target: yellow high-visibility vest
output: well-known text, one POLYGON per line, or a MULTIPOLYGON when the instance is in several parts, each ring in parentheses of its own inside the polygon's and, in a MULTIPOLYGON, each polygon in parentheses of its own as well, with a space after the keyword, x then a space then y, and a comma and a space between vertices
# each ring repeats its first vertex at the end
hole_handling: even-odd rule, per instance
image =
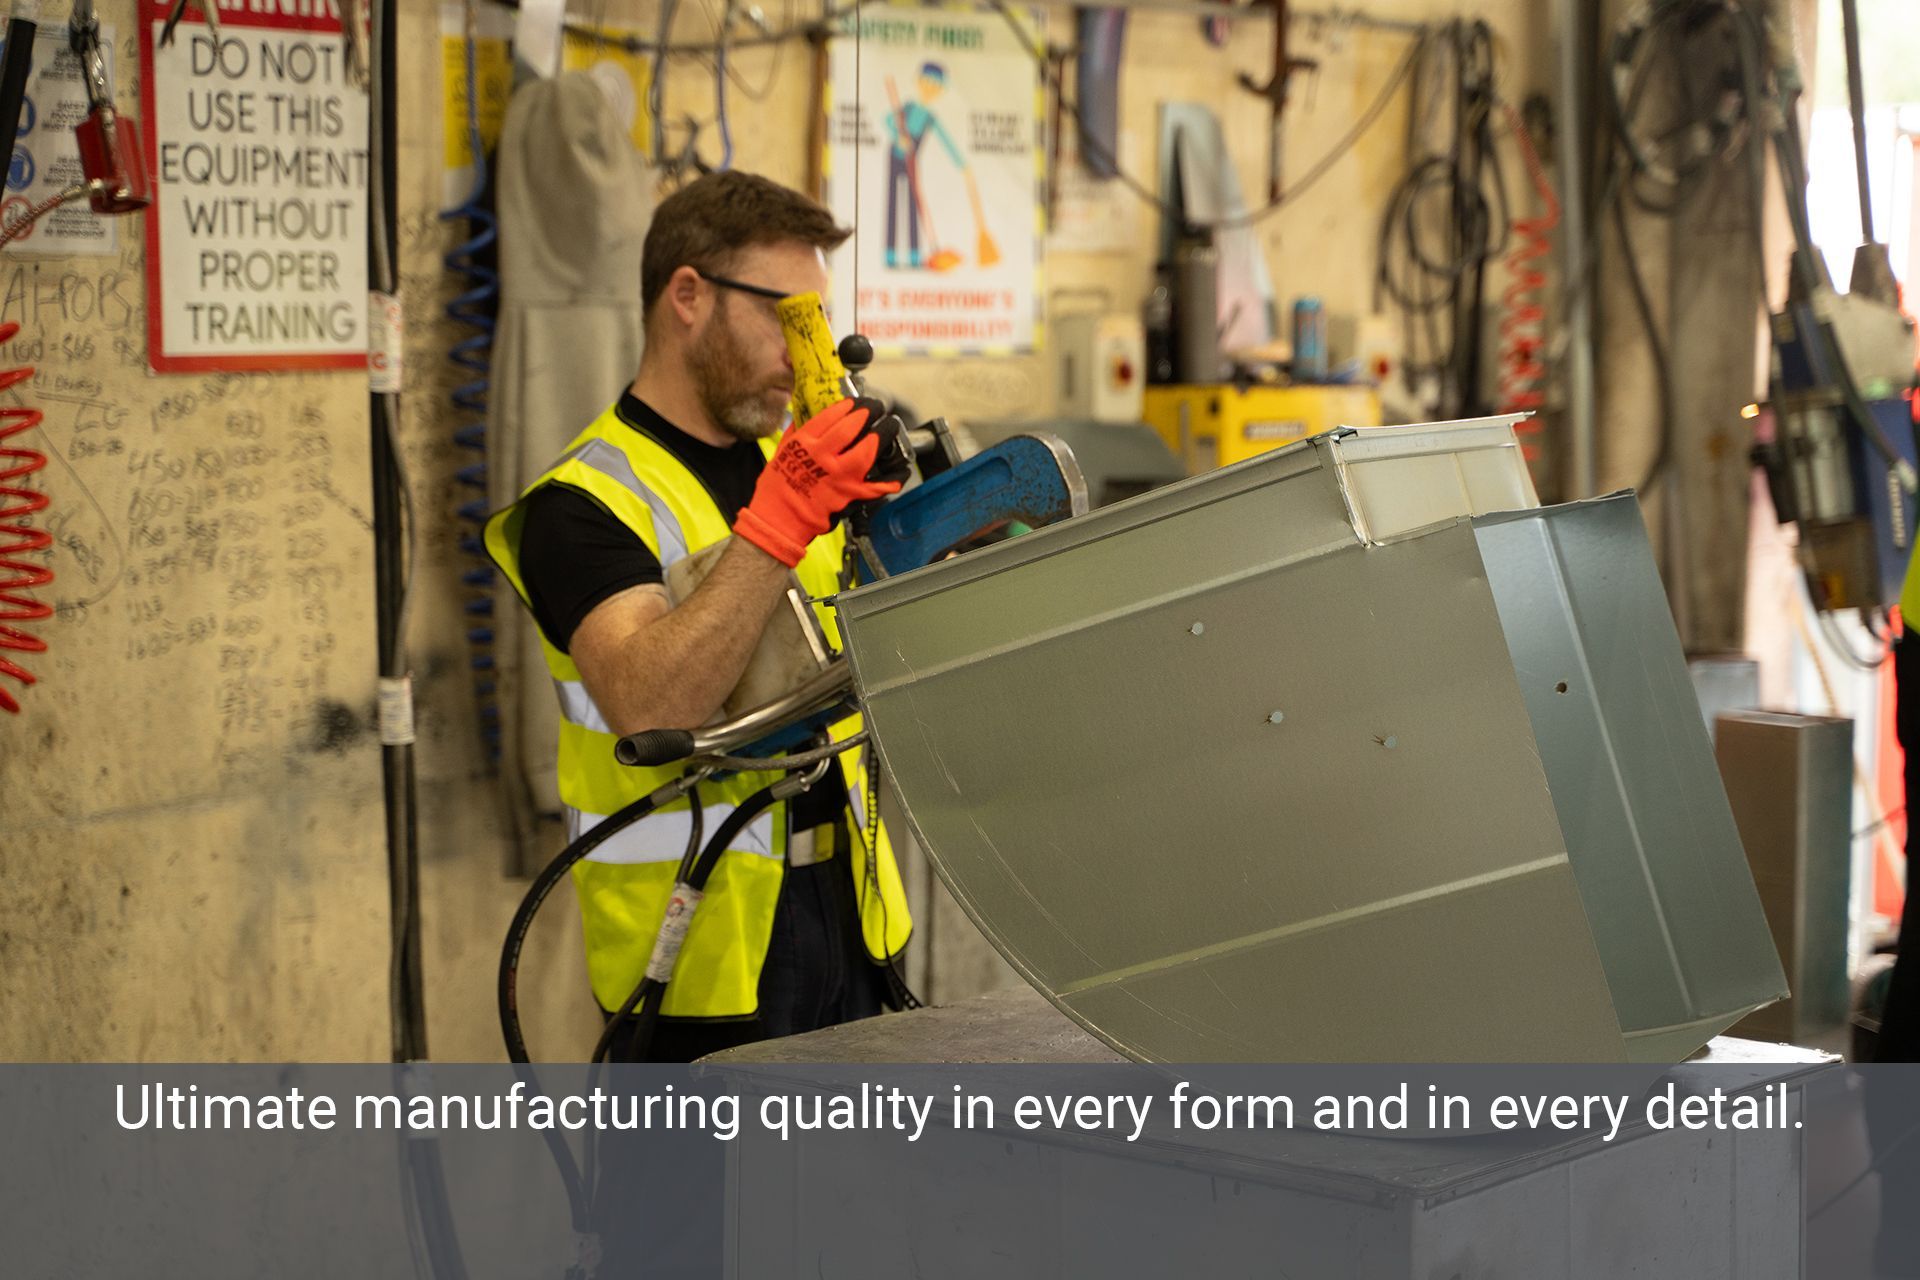
MULTIPOLYGON (((701 481, 671 452, 609 407, 574 440, 558 462, 529 485, 519 502, 490 517, 484 532, 488 551, 526 604, 519 558, 525 496, 547 484, 564 484, 588 494, 640 537, 664 568, 730 535, 729 524, 701 481)), ((718 862, 684 942, 660 1012, 677 1017, 736 1018, 752 1016, 785 868, 788 805, 781 802, 747 825, 718 862)), ((684 798, 614 835, 573 867, 581 909, 591 986, 603 1009, 619 1009, 642 977, 690 831, 691 812, 684 798)), ((608 816, 680 775, 681 767, 628 768, 614 759, 617 738, 589 696, 576 665, 543 635, 542 646, 559 701, 558 783, 570 842, 608 816)), ((866 754, 856 749, 840 756, 854 833, 851 869, 866 953, 878 964, 902 952, 911 931, 911 919, 888 835, 882 827, 870 860, 859 844, 865 829, 866 754)), ((812 543, 796 572, 808 596, 819 601, 836 591, 845 535, 839 528, 812 543)), ((781 775, 756 771, 699 786, 705 833, 712 834, 733 807, 781 775)), ((830 605, 813 605, 830 645, 839 648, 837 621, 830 605)), ((830 727, 836 741, 860 731, 857 714, 830 727)))
POLYGON ((1898 603, 1904 631, 1911 632, 1920 627, 1920 551, 1911 554, 1898 603))

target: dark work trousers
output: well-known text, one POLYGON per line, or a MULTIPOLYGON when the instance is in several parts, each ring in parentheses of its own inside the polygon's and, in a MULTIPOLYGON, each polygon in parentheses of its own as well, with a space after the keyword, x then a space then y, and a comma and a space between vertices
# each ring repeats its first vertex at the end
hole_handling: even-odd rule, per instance
MULTIPOLYGON (((809 1031, 878 1014, 889 1002, 886 970, 867 959, 860 936, 849 859, 844 839, 828 861, 786 870, 758 990, 759 1012, 754 1019, 736 1021, 658 1020, 645 1061, 686 1062, 737 1045, 809 1031)), ((707 1277, 721 1274, 727 1144, 704 1132, 655 1131, 603 1134, 595 1216, 603 1247, 602 1277, 707 1277)), ((637 1061, 630 1034, 614 1040, 611 1061, 637 1061)), ((717 1093, 726 1087, 708 1077, 704 1086, 717 1093)))
MULTIPOLYGON (((1906 757, 1904 788, 1907 819, 1908 885, 1894 969, 1878 1042, 1879 1063, 1920 1063, 1920 910, 1916 909, 1913 850, 1920 841, 1920 735, 1920 638, 1910 629, 1895 645, 1896 711, 1897 732, 1906 757)), ((1896 1079, 1869 1071, 1866 1102, 1872 1146, 1880 1169, 1882 1220, 1875 1253, 1877 1273, 1884 1276, 1920 1277, 1920 1220, 1913 1211, 1920 1203, 1920 1097, 1896 1079)), ((1906 626, 1920 628, 1920 619, 1912 619, 1906 626)))

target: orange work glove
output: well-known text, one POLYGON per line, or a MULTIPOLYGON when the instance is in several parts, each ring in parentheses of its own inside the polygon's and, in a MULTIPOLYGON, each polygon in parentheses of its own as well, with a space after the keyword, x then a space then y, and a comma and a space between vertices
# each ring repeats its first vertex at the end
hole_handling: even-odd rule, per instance
POLYGON ((881 442, 877 435, 862 432, 869 414, 850 399, 843 399, 796 428, 790 429, 759 477, 753 498, 736 519, 733 531, 790 567, 799 564, 810 542, 828 531, 837 517, 851 504, 895 493, 902 487, 897 481, 871 482, 866 477, 875 462, 881 442))

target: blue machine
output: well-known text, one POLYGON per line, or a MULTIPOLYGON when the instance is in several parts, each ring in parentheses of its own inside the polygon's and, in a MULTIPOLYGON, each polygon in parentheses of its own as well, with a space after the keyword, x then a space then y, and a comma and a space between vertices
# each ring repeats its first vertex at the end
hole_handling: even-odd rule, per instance
POLYGON ((874 513, 860 547, 871 576, 892 576, 933 562, 949 552, 1018 523, 1030 528, 1048 525, 1088 510, 1085 483, 1071 453, 1053 437, 1038 434, 1011 437, 899 494, 874 513))
MULTIPOLYGON (((1779 519, 1799 524, 1801 559, 1816 606, 1824 610, 1885 607, 1897 602, 1914 545, 1916 496, 1911 482, 1920 453, 1916 448, 1911 405, 1883 378, 1867 383, 1868 400, 1851 390, 1861 371, 1839 368, 1836 353, 1847 346, 1810 303, 1796 302, 1774 319, 1774 441, 1762 451, 1779 519)), ((1841 317, 1870 305, 1858 299, 1840 305, 1841 317)))

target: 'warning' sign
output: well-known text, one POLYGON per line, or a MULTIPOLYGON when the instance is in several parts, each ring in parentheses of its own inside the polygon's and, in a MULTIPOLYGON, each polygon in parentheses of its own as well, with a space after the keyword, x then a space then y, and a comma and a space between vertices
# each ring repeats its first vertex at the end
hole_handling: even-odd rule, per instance
POLYGON ((367 97, 347 79, 341 23, 326 4, 311 4, 314 17, 248 13, 222 6, 219 37, 190 17, 167 48, 157 47, 168 3, 142 0, 143 120, 157 201, 147 217, 151 366, 159 372, 364 367, 367 348, 366 226, 370 173, 367 97))

